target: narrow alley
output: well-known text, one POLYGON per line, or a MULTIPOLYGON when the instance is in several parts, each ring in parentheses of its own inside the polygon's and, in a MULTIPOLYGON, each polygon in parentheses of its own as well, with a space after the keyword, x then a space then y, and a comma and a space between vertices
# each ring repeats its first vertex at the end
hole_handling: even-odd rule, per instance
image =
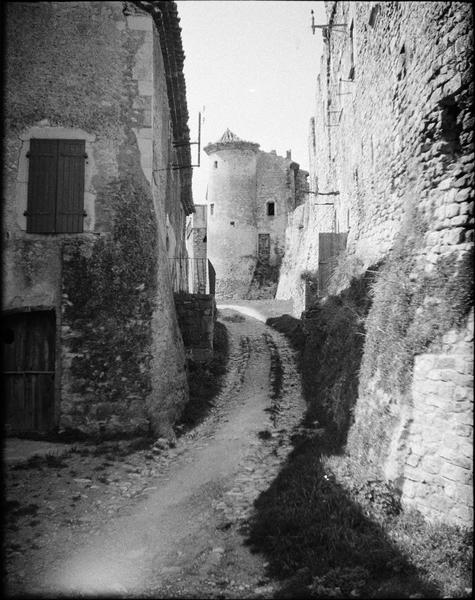
POLYGON ((473 363, 474 335, 473 278, 475 170, 473 3, 441 1, 257 0, 69 0, 2 3, 5 28, 1 326, 4 495, 4 597, 13 598, 91 597, 290 600, 294 598, 470 598, 473 585, 473 363))
MULTIPOLYGON (((17 521, 17 530, 7 529, 8 592, 14 597, 29 593, 53 596, 60 594, 123 594, 127 596, 221 598, 272 597, 278 583, 267 579, 264 557, 251 554, 244 544, 245 524, 252 512, 254 499, 271 484, 291 448, 290 437, 298 425, 304 409, 293 352, 282 336, 254 318, 245 317, 230 309, 223 309, 221 313, 229 333, 230 355, 225 385, 210 416, 198 427, 177 440, 176 447, 153 453, 141 450, 109 463, 104 470, 94 470, 94 461, 84 459, 84 445, 76 446, 59 460, 61 466, 40 469, 42 485, 33 492, 30 502, 41 506, 33 519, 26 514, 17 521), (276 359, 282 369, 281 387, 276 395, 273 383, 276 359), (72 463, 80 451, 81 461, 72 463)), ((23 499, 35 474, 22 469, 8 471, 8 500, 11 506, 23 499)))

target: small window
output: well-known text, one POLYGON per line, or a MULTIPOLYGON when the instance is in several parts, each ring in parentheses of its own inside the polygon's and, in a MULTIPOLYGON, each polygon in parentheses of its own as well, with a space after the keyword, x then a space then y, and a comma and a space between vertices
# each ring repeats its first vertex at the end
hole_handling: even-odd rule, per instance
POLYGON ((84 205, 85 153, 85 140, 77 140, 31 139, 29 154, 28 195, 27 210, 25 214, 27 218, 27 233, 83 233, 84 205))
POLYGON ((441 109, 440 118, 440 127, 441 137, 444 142, 446 142, 442 148, 442 152, 449 154, 458 154, 460 150, 460 135, 462 130, 459 117, 460 111, 459 107, 455 101, 453 95, 446 97, 439 101, 439 105, 441 109))
POLYGON ((211 203, 210 206, 210 215, 213 215, 214 213, 214 203, 211 203))
POLYGON ((274 216, 275 214, 275 204, 274 202, 271 202, 267 203, 267 215, 270 216, 274 216))
POLYGON ((217 169, 218 167, 218 161, 214 161, 214 168, 217 169))
POLYGON ((350 66, 348 77, 349 80, 354 80, 355 71, 354 54, 354 23, 353 21, 351 22, 350 31, 350 66))
POLYGON ((407 57, 405 44, 404 43, 401 47, 400 53, 398 58, 397 73, 397 79, 399 80, 403 79, 406 75, 407 67, 407 57))
POLYGON ((373 28, 377 27, 376 26, 377 20, 380 9, 379 4, 377 4, 372 7, 370 14, 369 21, 369 25, 373 28))
POLYGON ((230 221, 230 225, 234 227, 235 225, 235 221, 230 221))

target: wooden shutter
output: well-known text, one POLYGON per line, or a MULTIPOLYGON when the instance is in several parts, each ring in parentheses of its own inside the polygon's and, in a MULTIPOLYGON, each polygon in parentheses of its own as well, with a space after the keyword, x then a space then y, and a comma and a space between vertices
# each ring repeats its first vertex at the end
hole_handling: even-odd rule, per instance
POLYGON ((34 233, 77 233, 83 231, 84 203, 85 151, 85 140, 66 140, 30 139, 27 223, 27 232, 34 233))
POLYGON ((337 257, 346 248, 347 232, 339 233, 326 232, 319 234, 319 257, 318 280, 318 294, 321 298, 326 295, 331 275, 335 266, 337 257))
POLYGON ((56 233, 72 233, 83 232, 84 206, 85 149, 85 140, 58 140, 57 196, 56 207, 56 233))
POLYGON ((58 147, 56 140, 40 139, 30 139, 29 166, 27 217, 27 232, 34 233, 53 233, 55 229, 55 210, 57 155, 58 147))

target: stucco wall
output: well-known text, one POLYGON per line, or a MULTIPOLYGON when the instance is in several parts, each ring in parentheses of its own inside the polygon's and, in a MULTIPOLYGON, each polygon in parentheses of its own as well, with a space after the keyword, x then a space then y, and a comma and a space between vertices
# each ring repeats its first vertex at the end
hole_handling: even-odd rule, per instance
MULTIPOLYGON (((153 166, 171 163, 170 116, 163 63, 151 16, 141 11, 126 17, 119 2, 85 2, 8 4, 7 22, 5 175, 4 267, 5 271, 4 308, 17 310, 38 305, 56 309, 58 331, 56 411, 59 429, 111 435, 148 430, 150 421, 155 431, 166 432, 186 401, 187 393, 183 347, 177 325, 169 280, 164 227, 168 186, 153 182, 153 166), (85 234, 27 234, 19 211, 25 179, 24 154, 30 137, 61 137, 87 139, 86 204, 85 234), (167 132, 165 140, 155 133, 167 132), (152 144, 153 135, 162 146, 152 144), (155 95, 154 112, 152 116, 152 99, 155 95), (155 53, 155 72, 151 61, 155 53)), ((167 207, 178 247, 184 248, 184 212, 179 200, 167 207)))
POLYGON ((248 289, 255 263, 257 239, 255 196, 256 198, 257 154, 254 148, 232 148, 230 149, 221 149, 210 155, 210 166, 208 184, 208 205, 214 204, 213 215, 210 208, 208 215, 208 256, 216 271, 216 297, 243 297, 248 289))
POLYGON ((293 208, 295 194, 293 170, 289 169, 290 160, 277 155, 275 151, 269 153, 260 151, 258 155, 257 166, 256 213, 258 233, 270 233, 270 255, 269 260, 271 265, 280 265, 284 251, 285 237, 285 231, 287 223, 287 216, 290 208, 293 208), (275 212, 274 216, 267 215, 267 206, 268 202, 273 202, 275 212))
MULTIPOLYGON (((333 225, 323 217, 309 222, 309 227, 298 233, 302 219, 297 216, 288 235, 295 259, 286 268, 289 281, 289 271, 320 231, 348 231, 346 267, 356 277, 376 263, 382 263, 374 284, 374 300, 368 318, 358 400, 347 450, 381 467, 387 477, 401 487, 403 503, 416 506, 429 517, 468 523, 471 519, 471 453, 473 396, 466 368, 472 356, 472 326, 467 314, 467 266, 473 242, 473 80, 472 13, 468 3, 432 2, 326 2, 328 23, 346 23, 346 33, 329 29, 317 85, 315 115, 310 127, 311 185, 316 192, 338 192, 330 209, 333 225)), ((318 266, 313 248, 313 267, 318 266)))
POLYGON ((304 310, 308 308, 306 289, 306 274, 318 272, 319 250, 319 245, 318 233, 323 232, 331 232, 334 228, 334 207, 316 205, 316 196, 310 193, 307 200, 293 211, 289 213, 285 236, 284 258, 282 263, 276 295, 276 299, 287 300, 293 300, 293 315, 299 318, 304 310))

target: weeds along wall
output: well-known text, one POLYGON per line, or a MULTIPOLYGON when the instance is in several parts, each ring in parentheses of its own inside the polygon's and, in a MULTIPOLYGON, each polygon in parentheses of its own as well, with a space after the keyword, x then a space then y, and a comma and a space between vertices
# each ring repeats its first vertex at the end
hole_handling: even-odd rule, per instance
MULTIPOLYGON (((348 232, 347 249, 336 270, 346 275, 332 287, 335 294, 376 265, 371 294, 372 304, 365 322, 365 340, 359 379, 359 390, 346 450, 364 462, 379 466, 385 477, 397 484, 405 504, 416 507, 429 518, 471 524, 473 516, 472 470, 473 400, 472 381, 473 319, 472 305, 473 189, 474 148, 472 7, 464 2, 326 2, 328 28, 324 29, 325 50, 317 86, 315 114, 310 127, 311 183, 315 190, 337 192, 325 220, 295 215, 287 238, 296 240, 286 253, 289 259, 311 251, 310 240, 323 231, 348 232), (306 217, 312 228, 296 231, 306 217)), ((318 269, 318 256, 303 257, 318 269)), ((311 213, 310 207, 300 208, 302 215, 311 213)))
POLYGON ((8 4, 6 70, 7 74, 4 178, 6 199, 4 225, 4 309, 13 312, 53 309, 56 316, 56 349, 54 415, 53 429, 63 433, 111 436, 153 432, 172 436, 171 428, 187 400, 184 348, 177 323, 169 275, 167 248, 172 238, 175 256, 185 255, 184 236, 185 217, 192 209, 189 175, 168 169, 170 164, 187 158, 172 149, 171 140, 188 136, 186 103, 182 73, 167 72, 170 55, 183 62, 179 33, 170 26, 178 21, 174 2, 165 4, 160 23, 152 15, 128 2, 127 16, 121 3, 105 2, 35 3, 8 4), (85 139, 84 231, 73 233, 28 233, 27 228, 28 153, 31 139, 85 139))

